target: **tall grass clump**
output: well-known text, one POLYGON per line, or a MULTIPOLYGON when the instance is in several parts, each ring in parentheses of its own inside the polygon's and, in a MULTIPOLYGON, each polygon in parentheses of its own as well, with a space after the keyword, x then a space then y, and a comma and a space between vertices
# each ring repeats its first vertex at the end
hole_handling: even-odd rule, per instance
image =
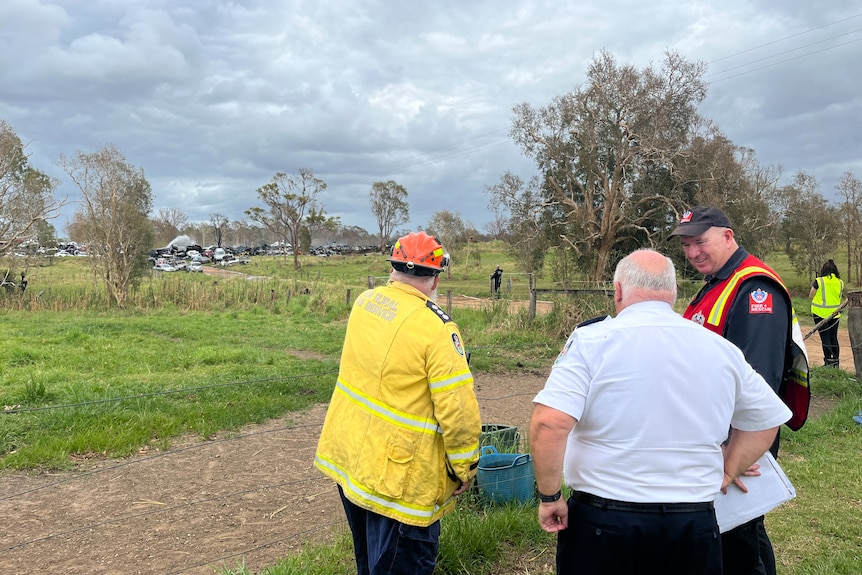
POLYGON ((526 558, 533 558, 544 553, 548 547, 549 537, 541 529, 536 518, 536 505, 529 503, 485 504, 476 496, 459 501, 458 507, 441 521, 442 528, 438 561, 434 574, 447 575, 489 575, 504 573, 524 572, 526 558))

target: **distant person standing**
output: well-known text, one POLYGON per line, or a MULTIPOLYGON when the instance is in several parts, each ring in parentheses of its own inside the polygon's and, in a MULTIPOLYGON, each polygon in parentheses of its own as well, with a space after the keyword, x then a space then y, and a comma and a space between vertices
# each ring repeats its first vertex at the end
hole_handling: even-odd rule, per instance
POLYGON ((503 271, 499 265, 497 265, 495 271, 491 274, 490 278, 492 285, 493 294, 499 298, 503 271))
POLYGON ((816 278, 810 290, 809 297, 811 301, 811 311, 815 324, 822 323, 818 328, 818 333, 820 338, 824 356, 824 365, 830 367, 840 367, 839 360, 839 351, 838 332, 840 321, 840 312, 829 318, 840 307, 845 283, 840 279, 840 275, 835 262, 831 258, 821 267, 820 276, 816 278))

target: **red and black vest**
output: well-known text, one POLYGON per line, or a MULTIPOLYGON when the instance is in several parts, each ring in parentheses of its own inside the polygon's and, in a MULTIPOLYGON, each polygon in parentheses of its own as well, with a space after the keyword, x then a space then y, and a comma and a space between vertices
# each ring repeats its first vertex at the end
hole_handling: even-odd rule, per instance
MULTIPOLYGON (((735 271, 726 279, 713 286, 697 300, 690 303, 683 316, 724 337, 730 308, 734 302, 740 286, 745 280, 759 276, 765 276, 776 282, 784 291, 790 303, 789 293, 778 275, 757 258, 749 254, 735 271)), ((788 343, 785 353, 783 375, 778 394, 793 413, 786 425, 794 431, 800 429, 806 421, 810 402, 809 373, 808 359, 800 326, 792 306, 788 305, 790 312, 788 343)), ((755 292, 749 296, 752 313, 756 313, 759 305, 765 312, 772 307, 771 294, 755 292)))

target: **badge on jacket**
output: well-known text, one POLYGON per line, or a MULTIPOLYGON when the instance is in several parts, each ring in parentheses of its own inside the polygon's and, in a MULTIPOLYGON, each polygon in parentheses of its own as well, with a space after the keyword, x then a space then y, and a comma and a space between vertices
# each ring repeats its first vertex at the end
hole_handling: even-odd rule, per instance
POLYGON ((749 310, 750 314, 773 314, 773 307, 772 294, 760 288, 758 288, 750 293, 749 298, 749 310))
POLYGON ((460 339, 456 333, 452 333, 451 337, 454 346, 457 353, 462 356, 466 355, 464 350, 460 339))

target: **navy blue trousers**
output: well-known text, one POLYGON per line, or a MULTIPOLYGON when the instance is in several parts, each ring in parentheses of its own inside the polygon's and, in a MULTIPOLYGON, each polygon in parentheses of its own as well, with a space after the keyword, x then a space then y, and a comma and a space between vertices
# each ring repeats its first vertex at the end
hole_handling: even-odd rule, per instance
POLYGON ((622 511, 597 507, 570 498, 568 504, 569 509, 568 528, 558 533, 557 552, 557 575, 722 575, 722 551, 720 534, 713 509, 685 512, 622 511))
POLYGON ((439 545, 440 525, 439 520, 427 528, 411 526, 366 510, 350 502, 344 495, 340 485, 338 489, 352 535, 358 575, 433 575, 439 545))

